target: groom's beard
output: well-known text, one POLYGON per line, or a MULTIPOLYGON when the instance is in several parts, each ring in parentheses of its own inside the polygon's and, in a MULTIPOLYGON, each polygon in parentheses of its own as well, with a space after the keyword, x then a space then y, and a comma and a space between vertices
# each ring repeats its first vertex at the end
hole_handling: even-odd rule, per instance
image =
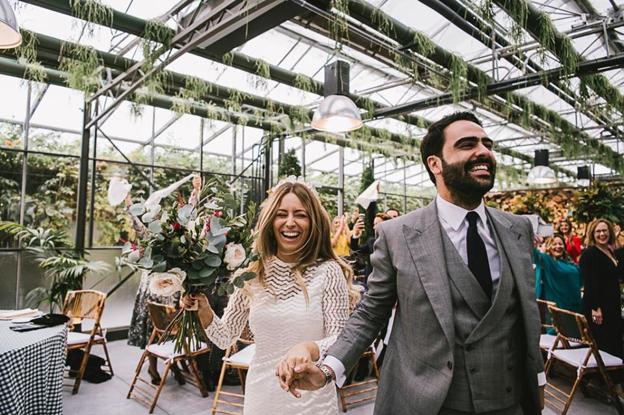
POLYGON ((441 159, 443 168, 442 177, 447 188, 454 194, 465 200, 479 200, 492 188, 495 180, 496 166, 495 161, 491 158, 483 156, 467 162, 460 161, 455 163, 446 163, 444 159, 441 159), (478 164, 487 164, 489 169, 490 174, 489 178, 478 178, 471 175, 470 169, 478 164))

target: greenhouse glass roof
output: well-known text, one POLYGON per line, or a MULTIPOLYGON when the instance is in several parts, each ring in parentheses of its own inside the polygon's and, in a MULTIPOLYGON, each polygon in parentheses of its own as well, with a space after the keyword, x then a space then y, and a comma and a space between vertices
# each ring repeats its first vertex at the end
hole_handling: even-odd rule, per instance
MULTIPOLYGON (((344 174, 359 176, 366 158, 375 157, 376 176, 390 183, 404 183, 415 189, 432 187, 418 156, 418 144, 430 122, 457 110, 474 110, 483 121, 487 133, 496 140, 499 165, 504 166, 497 187, 520 186, 532 164, 534 150, 547 148, 561 183, 575 183, 576 166, 590 165, 596 175, 617 176, 624 172, 623 146, 624 8, 605 0, 487 0, 477 1, 455 0, 288 0, 299 9, 287 20, 266 14, 259 33, 246 33, 244 41, 217 41, 218 53, 199 45, 163 66, 175 84, 164 87, 146 79, 128 99, 115 106, 119 92, 103 93, 97 100, 100 109, 115 108, 97 122, 100 129, 122 152, 136 154, 152 146, 161 151, 202 151, 214 157, 240 156, 240 169, 253 158, 253 145, 259 143, 267 131, 276 133, 282 125, 286 149, 294 148, 300 156, 304 150, 306 170, 311 177, 336 173, 340 155, 338 144, 344 146, 344 174), (342 137, 319 136, 309 131, 310 113, 321 101, 325 65, 338 58, 350 62, 350 90, 365 118, 365 130, 342 137), (149 105, 154 95, 165 96, 169 105, 149 105), (232 135, 244 137, 238 148, 232 149, 232 135), (191 104, 203 107, 207 113, 193 111, 191 104), (263 127, 253 120, 263 119, 263 127)), ((2 57, 0 87, 13 100, 0 102, 0 121, 24 122, 27 90, 10 64, 40 68, 49 75, 34 86, 37 106, 30 120, 31 127, 58 131, 60 141, 79 140, 83 124, 84 91, 53 81, 55 73, 76 71, 76 67, 63 63, 76 43, 90 47, 80 58, 96 56, 88 76, 97 78, 92 93, 105 87, 137 60, 156 65, 184 48, 184 42, 168 44, 167 28, 178 34, 193 22, 225 4, 234 3, 231 13, 255 3, 270 4, 268 0, 241 1, 32 0, 12 2, 21 28, 38 39, 32 47, 36 53, 7 51, 2 57), (167 51, 155 58, 149 56, 161 46, 167 51), (127 59, 122 62, 113 59, 116 55, 127 59)), ((138 77, 128 76, 121 85, 130 86, 138 77)), ((102 141, 102 151, 112 146, 102 141)))

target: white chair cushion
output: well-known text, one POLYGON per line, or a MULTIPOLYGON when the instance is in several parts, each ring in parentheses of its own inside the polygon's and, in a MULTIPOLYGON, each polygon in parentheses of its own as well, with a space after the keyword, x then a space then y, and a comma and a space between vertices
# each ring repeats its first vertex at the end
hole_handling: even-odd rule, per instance
POLYGON ((540 337, 539 344, 540 348, 547 350, 549 350, 553 347, 556 337, 555 335, 547 334, 541 334, 540 337))
MULTIPOLYGON (((550 351, 552 348, 556 339, 556 335, 546 334, 541 334, 540 337, 539 345, 542 349, 550 351)), ((580 344, 575 342, 569 342, 570 348, 575 348, 580 346, 580 344)), ((560 348, 562 347, 562 343, 560 342, 558 346, 560 348)))
POLYGON ((255 343, 246 347, 240 351, 226 358, 224 356, 223 360, 229 363, 244 365, 249 365, 252 359, 255 354, 255 350, 256 346, 255 343))
MULTIPOLYGON (((72 332, 68 332, 67 339, 67 344, 71 346, 81 344, 85 344, 89 341, 90 333, 72 332)), ((94 341, 100 342, 106 339, 99 335, 94 335, 94 341)))
MULTIPOLYGON (((585 357, 589 349, 587 348, 579 348, 575 349, 558 349, 551 352, 554 357, 565 362, 577 367, 581 366, 585 357)), ((619 366, 623 364, 623 360, 604 351, 599 351, 601 357, 606 367, 619 366)), ((593 368, 597 367, 596 361, 593 355, 589 359, 586 367, 593 368)))
MULTIPOLYGON (((151 353, 166 360, 174 358, 185 355, 184 351, 177 353, 174 352, 174 341, 167 341, 161 344, 155 343, 147 346, 146 349, 151 353)), ((201 347, 195 351, 195 352, 207 349, 207 345, 205 343, 201 343, 201 347)))

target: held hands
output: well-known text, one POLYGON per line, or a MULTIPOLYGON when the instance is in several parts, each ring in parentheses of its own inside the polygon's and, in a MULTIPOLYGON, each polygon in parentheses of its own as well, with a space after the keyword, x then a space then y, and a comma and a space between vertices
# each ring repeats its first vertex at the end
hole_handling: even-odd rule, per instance
POLYGON ((596 309, 598 310, 591 310, 592 318, 593 323, 597 325, 602 325, 603 321, 603 317, 602 313, 601 308, 596 309))
POLYGON ((180 298, 180 307, 186 310, 197 310, 201 321, 205 329, 208 325, 213 321, 214 313, 205 295, 204 294, 192 295, 187 294, 180 298))
POLYGON ((317 390, 325 385, 325 375, 313 362, 318 359, 319 352, 317 345, 313 342, 304 342, 296 345, 288 351, 287 355, 278 363, 275 373, 283 390, 290 393, 297 398, 301 397, 300 390, 317 390))

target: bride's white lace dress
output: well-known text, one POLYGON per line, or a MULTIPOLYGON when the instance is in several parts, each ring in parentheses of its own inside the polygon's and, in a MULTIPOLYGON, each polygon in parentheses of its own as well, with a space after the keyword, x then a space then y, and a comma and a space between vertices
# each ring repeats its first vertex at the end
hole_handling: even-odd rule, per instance
POLYGON ((290 415, 322 415, 338 413, 335 385, 331 383, 317 391, 302 391, 302 397, 298 399, 281 389, 275 374, 275 367, 293 345, 303 341, 317 341, 322 356, 344 327, 349 311, 348 288, 341 268, 336 261, 327 261, 310 266, 304 273, 309 299, 307 304, 302 291, 295 281, 290 265, 275 257, 266 262, 266 288, 255 281, 250 284, 250 294, 239 288, 233 293, 221 319, 216 317, 206 331, 211 341, 221 348, 226 348, 235 342, 248 322, 256 343, 256 351, 249 370, 246 383, 244 415, 266 415, 271 414, 290 415))

